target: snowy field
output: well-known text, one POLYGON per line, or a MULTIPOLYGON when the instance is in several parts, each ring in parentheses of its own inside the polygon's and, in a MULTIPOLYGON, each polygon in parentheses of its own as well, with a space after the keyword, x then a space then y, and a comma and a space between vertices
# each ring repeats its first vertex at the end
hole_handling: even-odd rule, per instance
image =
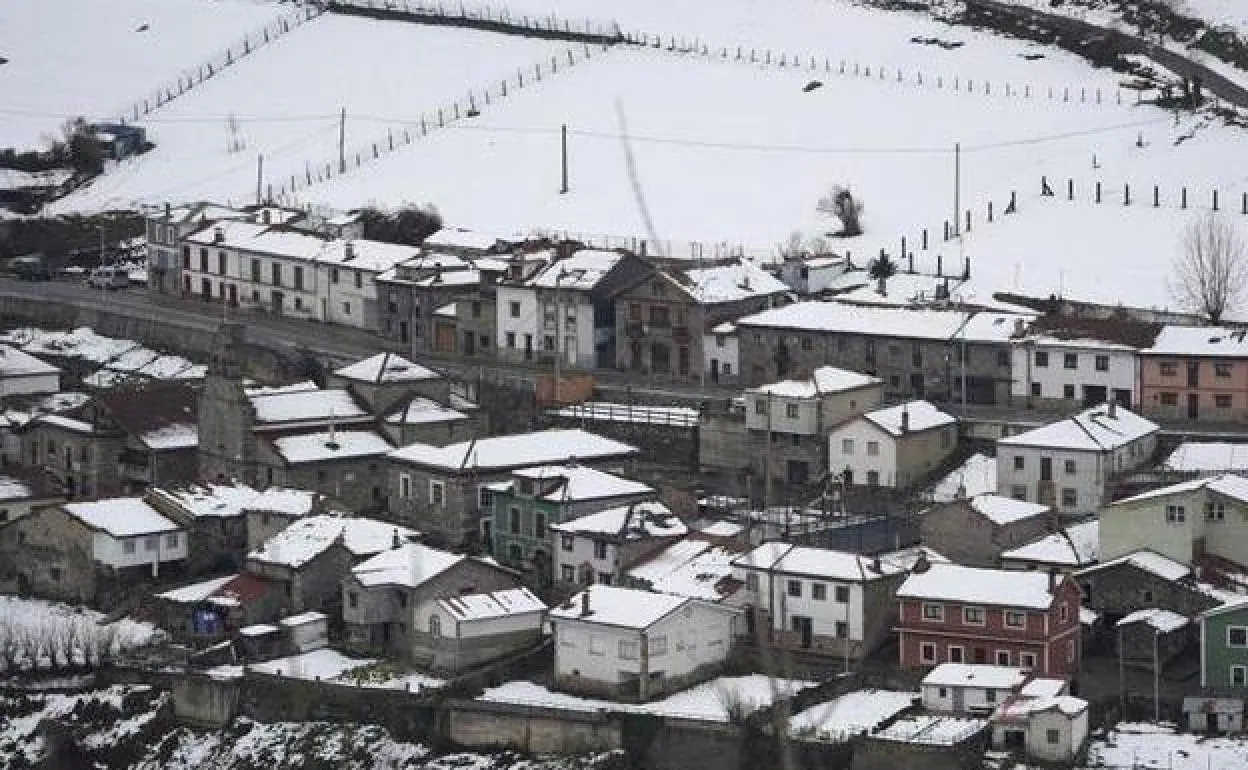
POLYGON ((585 711, 631 711, 671 717, 723 722, 729 721, 729 706, 739 704, 747 714, 769 707, 775 694, 783 696, 791 695, 815 684, 811 682, 779 679, 774 681, 763 675, 749 675, 741 677, 722 677, 653 702, 632 705, 553 692, 538 684, 522 681, 508 682, 498 687, 487 689, 480 699, 489 701, 585 711))
POLYGON ((1159 725, 1123 723, 1103 738, 1093 739, 1088 750, 1087 767, 1136 768, 1155 770, 1241 770, 1248 765, 1248 741, 1235 738, 1212 738, 1191 734, 1177 733, 1171 727, 1159 725))
POLYGON ((178 74, 289 11, 287 6, 250 0, 13 0, 0 4, 0 57, 8 60, 0 65, 0 94, 5 94, 0 113, 0 147, 34 148, 41 145, 44 135, 57 135, 65 119, 79 114, 93 120, 114 114, 150 90, 176 78, 178 74))

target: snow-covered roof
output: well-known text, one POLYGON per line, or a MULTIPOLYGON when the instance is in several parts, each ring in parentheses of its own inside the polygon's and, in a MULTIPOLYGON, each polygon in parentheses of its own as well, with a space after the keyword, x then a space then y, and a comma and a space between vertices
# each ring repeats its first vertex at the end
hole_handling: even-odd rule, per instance
POLYGON ((363 239, 344 240, 340 239, 328 242, 317 256, 318 261, 343 268, 356 269, 372 272, 382 272, 420 253, 417 247, 363 239))
POLYGON ((747 392, 753 392, 791 398, 814 398, 824 394, 835 393, 882 384, 879 378, 853 371, 831 366, 823 366, 815 369, 809 379, 799 380, 785 380, 752 388, 747 392))
POLYGON ((487 251, 493 248, 500 239, 493 236, 463 228, 451 227, 444 227, 427 237, 421 244, 426 248, 432 250, 442 247, 487 251))
POLYGON ((35 422, 50 425, 74 432, 79 433, 89 433, 93 432, 94 428, 91 423, 81 420, 60 415, 47 414, 35 417, 35 422))
POLYGON ((688 269, 673 275, 673 280, 682 286, 697 303, 712 304, 730 302, 785 293, 789 291, 789 287, 769 273, 748 260, 744 260, 733 264, 714 267, 688 269))
POLYGON ((997 490, 997 475, 996 458, 977 452, 967 459, 963 465, 953 470, 933 486, 930 495, 933 502, 952 502, 960 497, 975 496, 997 490))
POLYGON ((546 267, 529 281, 529 285, 540 288, 555 288, 571 290, 590 291, 616 266, 623 257, 619 252, 594 250, 582 250, 565 259, 556 262, 546 267))
POLYGON ((1185 627, 1189 621, 1187 617, 1166 609, 1156 608, 1148 608, 1135 611, 1120 619, 1116 625, 1120 627, 1143 623, 1162 633, 1170 633, 1185 627))
POLYGON ((199 446, 199 432, 197 423, 170 423, 140 434, 137 439, 152 451, 169 451, 192 448, 199 446))
POLYGON ((472 440, 441 447, 426 444, 416 443, 394 450, 389 456, 397 460, 448 471, 477 469, 486 470, 502 470, 563 462, 573 459, 588 461, 600 458, 634 455, 638 450, 633 446, 577 429, 553 429, 542 431, 472 440))
POLYGON ((767 570, 781 573, 848 582, 863 582, 899 574, 906 570, 894 562, 847 552, 775 542, 769 542, 761 545, 733 560, 733 566, 749 570, 767 570))
POLYGON ((993 343, 1008 343, 1019 328, 1034 320, 1034 316, 985 311, 980 311, 970 318, 957 335, 957 339, 970 342, 993 343))
POLYGON ((1002 553, 1001 559, 1035 562, 1050 565, 1072 567, 1082 567, 1096 562, 1099 557, 1099 521, 1092 520, 1073 525, 1060 532, 1048 534, 1034 541, 1002 553))
POLYGON ((1188 567, 1167 557, 1150 550, 1139 550, 1084 570, 1079 574, 1084 574, 1098 571, 1124 564, 1128 564, 1142 570, 1172 582, 1181 580, 1192 574, 1188 567))
POLYGON ((644 630, 693 600, 687 597, 599 584, 594 584, 570 599, 564 604, 551 609, 550 617, 553 622, 574 620, 638 630, 644 630))
POLYGON ((1162 498, 1177 494, 1183 494, 1203 488, 1248 504, 1248 478, 1232 474, 1224 474, 1216 476, 1177 483, 1152 490, 1112 502, 1111 507, 1137 503, 1157 498, 1162 498))
POLYGON ((1047 514, 1051 510, 1048 506, 1013 499, 990 493, 976 496, 970 499, 969 503, 972 508, 999 526, 1003 526, 1027 519, 1047 514))
POLYGON ((280 626, 294 627, 317 623, 322 623, 327 621, 327 616, 323 613, 315 611, 310 611, 282 618, 279 622, 280 626))
POLYGON ((314 391, 319 391, 319 387, 313 380, 299 382, 282 385, 261 385, 253 383, 245 383, 244 388, 245 394, 249 397, 263 396, 314 391))
POLYGON ((997 707, 993 714, 993 720, 1023 719, 1040 712, 1055 710, 1067 716, 1075 716, 1087 710, 1089 706, 1088 701, 1069 695, 1045 696, 1020 696, 1009 699, 997 707))
POLYGON ((725 521, 715 521, 699 528, 698 531, 704 535, 711 537, 721 537, 734 538, 740 535, 744 529, 743 525, 735 522, 725 521))
POLYGON ((655 491, 649 485, 585 466, 575 465, 548 465, 514 470, 513 476, 539 483, 555 479, 560 480, 556 488, 540 497, 543 501, 559 503, 646 494, 655 491))
POLYGON ((401 543, 417 535, 416 531, 391 523, 365 518, 356 518, 326 515, 314 515, 298 520, 267 541, 258 549, 248 554, 248 560, 297 568, 311 560, 332 546, 341 536, 343 545, 357 558, 370 556, 393 548, 396 536, 401 543))
POLYGON ((237 573, 187 585, 156 594, 156 598, 178 603, 194 603, 204 601, 211 597, 224 586, 238 577, 237 573))
POLYGON ((921 715, 901 719, 872 734, 873 739, 894 742, 933 745, 953 745, 968 740, 988 727, 987 720, 927 715, 921 715))
POLYGON ((806 301, 771 309, 738 319, 738 327, 764 327, 916 339, 949 340, 960 330, 968 317, 966 313, 954 311, 920 310, 856 306, 834 302, 806 301))
POLYGON ((1238 444, 1219 442, 1184 442, 1175 448, 1162 465, 1166 470, 1190 473, 1214 473, 1230 471, 1248 472, 1248 444, 1238 444))
POLYGON ((1050 575, 1044 572, 1000 570, 970 567, 952 564, 931 564, 926 571, 913 573, 906 578, 896 594, 900 598, 947 601, 1044 610, 1051 606, 1055 598, 1049 587, 1050 575))
POLYGON ((545 612, 548 606, 526 588, 521 587, 486 593, 461 595, 438 600, 438 606, 458 621, 465 622, 494 619, 503 617, 545 612))
POLYGON ((303 516, 312 512, 320 495, 314 491, 273 486, 266 489, 262 492, 245 507, 247 511, 276 513, 294 516, 303 516))
POLYGON ((386 416, 384 421, 388 424, 401 425, 412 425, 460 421, 470 419, 464 413, 448 407, 428 398, 417 396, 412 398, 404 405, 386 416))
POLYGON ((16 478, 5 475, 0 475, 0 501, 9 501, 29 498, 33 496, 34 492, 31 486, 25 482, 16 478))
POLYGON ((326 389, 310 391, 287 392, 269 395, 252 396, 250 400, 255 412, 257 423, 276 423, 362 419, 368 418, 368 414, 345 389, 326 389))
POLYGON ((437 379, 441 377, 439 373, 393 353, 385 352, 364 359, 334 371, 335 375, 342 378, 372 384, 389 384, 437 379))
POLYGON ((126 497, 79 503, 70 503, 63 506, 67 513, 91 528, 119 538, 140 536, 180 531, 180 527, 174 522, 162 515, 140 497, 126 497))
POLYGON ((267 624, 254 624, 240 629, 239 634, 245 637, 256 637, 279 633, 281 629, 275 625, 267 624))
POLYGON ((275 451, 289 464, 313 463, 342 459, 385 455, 394 448, 385 437, 374 431, 335 430, 279 437, 272 440, 275 451))
POLYGON ((662 537, 679 537, 688 534, 687 526, 662 503, 651 501, 611 508, 551 525, 550 529, 563 533, 608 536, 628 540, 662 537))
POLYGON ((945 663, 937 666, 921 681, 924 686, 968 686, 993 689, 1003 689, 1012 690, 1024 684, 1030 674, 1027 669, 1005 666, 977 664, 945 663))
POLYGON ((690 538, 674 543, 629 569, 628 574, 631 579, 645 581, 653 591, 718 602, 724 595, 720 589, 725 579, 731 577, 734 552, 702 540, 690 538))
POLYGON ((1167 325, 1161 331, 1152 347, 1144 349, 1141 353, 1161 356, 1172 355, 1216 357, 1248 357, 1248 333, 1244 330, 1210 327, 1175 326, 1167 325))
POLYGON ((861 417, 893 436, 901 436, 903 432, 902 426, 904 417, 908 424, 906 431, 910 433, 921 432, 955 424, 958 420, 953 416, 945 413, 929 402, 922 400, 915 400, 906 403, 864 413, 861 417))
POLYGON ((353 575, 363 586, 392 585, 416 588, 469 557, 444 551, 417 543, 405 543, 399 547, 386 550, 360 563, 351 570, 353 575))
POLYGON ((1040 447, 1092 451, 1111 451, 1159 431, 1158 425, 1121 407, 1111 407, 1103 404, 1085 410, 1069 418, 998 440, 998 445, 1040 447))
POLYGON ((237 482, 232 484, 210 483, 168 487, 154 487, 148 490, 148 495, 174 504, 194 518, 228 518, 242 515, 245 508, 256 500, 260 493, 251 487, 237 482))
POLYGON ((59 368, 21 350, 8 345, 0 345, 0 378, 33 376, 59 373, 59 368))

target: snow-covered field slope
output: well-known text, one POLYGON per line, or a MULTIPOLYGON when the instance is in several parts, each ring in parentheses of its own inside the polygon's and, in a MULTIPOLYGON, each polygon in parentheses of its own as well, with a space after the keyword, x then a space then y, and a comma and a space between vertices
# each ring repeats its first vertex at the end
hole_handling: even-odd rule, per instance
POLYGON ((80 114, 90 119, 108 117, 154 89, 289 11, 289 6, 241 0, 15 0, 0 4, 0 57, 7 60, 0 65, 0 147, 34 148, 40 146, 45 135, 57 135, 66 118, 80 114))

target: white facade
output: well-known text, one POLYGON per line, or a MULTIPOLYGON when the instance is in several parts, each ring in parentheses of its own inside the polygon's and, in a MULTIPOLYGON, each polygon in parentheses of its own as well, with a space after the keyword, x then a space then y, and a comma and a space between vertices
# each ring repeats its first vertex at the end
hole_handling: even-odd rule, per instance
POLYGON ((529 631, 539 631, 543 624, 545 613, 541 610, 529 612, 506 614, 493 617, 473 619, 461 619, 439 606, 440 599, 431 599, 420 602, 414 609, 412 616, 413 629, 422 632, 430 632, 435 627, 442 636, 453 638, 477 638, 529 631))
POLYGON ((610 584, 620 566, 619 549, 618 544, 608 539, 590 534, 552 531, 552 552, 554 556, 554 576, 560 580, 582 584, 597 583, 610 584), (587 564, 593 573, 591 581, 583 573, 587 564))
POLYGON ((536 357, 541 349, 541 338, 538 332, 539 314, 536 290, 532 287, 498 284, 496 298, 496 350, 513 360, 528 357, 536 357))
POLYGON ((708 383, 725 382, 735 382, 740 375, 739 352, 739 340, 734 326, 731 330, 714 331, 704 335, 703 345, 704 365, 704 375, 708 383))
POLYGON ((903 486, 899 482, 898 439, 864 419, 854 419, 829 433, 829 472, 839 474, 848 469, 855 484, 871 484, 888 487, 903 486))
POLYGON ((1139 358, 1136 350, 1121 345, 1084 340, 1068 341, 1044 337, 1037 337, 1015 342, 1012 351, 1012 369, 1014 376, 1011 386, 1011 395, 1017 399, 1036 398, 1048 400, 1061 400, 1092 405, 1113 399, 1121 406, 1132 408, 1139 403, 1139 358))
POLYGON ((561 354, 566 365, 592 369, 595 364, 595 342, 594 309, 589 293, 562 289, 557 292, 550 290, 540 290, 536 299, 538 314, 538 347, 543 354, 553 356, 557 351, 561 354))
POLYGON ((1087 708, 1071 716, 1057 707, 1046 710, 1034 713, 1028 723, 1026 746, 1028 755, 1034 759, 1057 763, 1072 761, 1085 743, 1088 733, 1088 712, 1087 708))
POLYGON ((812 635, 862 641, 864 634, 864 593, 862 584, 779 572, 752 571, 757 577, 757 591, 752 588, 753 580, 747 579, 747 571, 734 566, 734 577, 745 584, 734 598, 734 602, 770 609, 772 629, 780 631, 791 630, 791 619, 796 616, 810 618, 812 635), (792 581, 800 584, 800 596, 789 596, 789 585, 792 581), (815 599, 815 585, 823 586, 823 599, 815 599))
POLYGON ((97 531, 93 532, 93 555, 94 561, 116 569, 131 567, 151 566, 153 575, 158 574, 161 564, 187 558, 187 536, 184 530, 122 537, 116 537, 105 532, 97 531))
POLYGON ((941 712, 958 713, 970 711, 990 712, 1006 700, 1016 689, 1018 685, 1006 686, 975 686, 953 685, 941 683, 935 684, 924 683, 921 689, 923 707, 928 710, 941 712))
POLYGON ((746 412, 745 417, 747 429, 752 430, 801 435, 813 435, 819 432, 819 400, 818 396, 802 397, 761 392, 756 389, 746 390, 746 412))

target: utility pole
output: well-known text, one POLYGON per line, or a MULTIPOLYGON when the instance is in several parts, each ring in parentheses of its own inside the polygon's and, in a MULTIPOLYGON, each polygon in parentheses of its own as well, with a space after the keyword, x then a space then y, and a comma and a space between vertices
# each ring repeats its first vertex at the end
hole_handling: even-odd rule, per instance
POLYGON ((769 390, 767 394, 767 429, 765 438, 766 448, 764 459, 763 512, 765 527, 768 522, 772 480, 772 427, 773 393, 769 390))
POLYGON ((568 156, 567 133, 567 123, 561 125, 561 185, 560 194, 565 194, 569 192, 568 173, 568 156))
POLYGON ((960 237, 961 233, 960 222, 961 217, 960 206, 960 143, 955 143, 954 152, 955 167, 954 212, 953 220, 954 232, 955 237, 960 237))
POLYGON ((256 197, 256 204, 258 205, 262 203, 262 191, 263 169, 263 154, 258 154, 257 159, 256 197))
POLYGON ((339 139, 338 145, 339 151, 339 172, 344 174, 346 170, 345 149, 345 132, 346 110, 344 106, 340 112, 339 139))
POLYGON ((1154 670, 1154 722, 1160 722, 1160 706, 1159 683, 1160 679, 1159 646, 1158 641, 1160 632, 1157 628, 1153 628, 1154 634, 1153 644, 1154 670))
POLYGON ((556 275, 554 289, 555 321, 555 346, 554 379, 553 391, 555 408, 558 409, 560 405, 560 393, 562 358, 562 347, 561 308, 559 300, 559 293, 560 283, 566 275, 566 270, 563 269, 556 275))

